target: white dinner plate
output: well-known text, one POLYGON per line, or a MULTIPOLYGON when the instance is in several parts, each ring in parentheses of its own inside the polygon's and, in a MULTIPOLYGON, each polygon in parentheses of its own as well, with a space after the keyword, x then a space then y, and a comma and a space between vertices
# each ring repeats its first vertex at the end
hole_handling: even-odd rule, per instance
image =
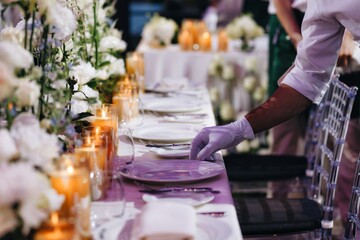
POLYGON ((210 202, 214 199, 214 195, 210 192, 205 192, 201 193, 197 192, 175 191, 169 191, 171 192, 166 192, 159 194, 154 195, 152 194, 143 194, 142 199, 146 202, 159 201, 172 202, 176 202, 185 204, 190 205, 196 207, 210 202))
POLYGON ((224 171, 224 166, 213 162, 194 160, 176 160, 173 159, 169 160, 158 160, 136 161, 131 165, 127 168, 122 170, 120 173, 125 177, 136 180, 141 181, 164 183, 165 182, 193 182, 214 177, 220 174, 224 171))
POLYGON ((166 123, 162 124, 159 124, 143 126, 134 129, 132 137, 139 139, 158 142, 169 143, 184 142, 191 141, 196 135, 199 132, 200 128, 199 126, 189 124, 171 123, 166 123))
MULTIPOLYGON (((231 234, 231 227, 226 223, 218 219, 206 216, 197 216, 196 236, 194 240, 227 240, 231 234)), ((131 240, 131 233, 132 228, 133 220, 129 219, 125 224, 118 219, 114 219, 104 224, 93 231, 94 240, 131 240), (122 230, 126 227, 126 231, 122 230)))
POLYGON ((191 112, 201 110, 203 104, 198 99, 189 97, 178 97, 176 98, 158 98, 148 102, 144 103, 144 110, 156 112, 167 113, 176 113, 191 112))

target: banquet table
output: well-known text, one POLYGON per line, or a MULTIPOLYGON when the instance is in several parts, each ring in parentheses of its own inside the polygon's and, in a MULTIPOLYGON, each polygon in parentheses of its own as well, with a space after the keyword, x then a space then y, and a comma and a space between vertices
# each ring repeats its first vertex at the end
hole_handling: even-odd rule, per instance
MULTIPOLYGON (((218 217, 205 216, 209 220, 209 225, 205 226, 206 238, 194 238, 197 240, 205 240, 209 239, 216 240, 237 240, 242 239, 242 236, 236 213, 226 172, 225 169, 221 173, 213 177, 197 181, 179 182, 152 182, 137 180, 124 174, 124 186, 126 202, 125 212, 123 217, 116 219, 112 222, 102 225, 95 230, 95 239, 105 239, 109 240, 114 239, 130 239, 131 231, 132 227, 131 222, 136 214, 140 212, 145 203, 142 197, 144 194, 138 191, 145 186, 160 187, 169 187, 173 186, 182 187, 209 187, 220 192, 215 194, 213 200, 195 207, 197 212, 203 212, 224 211, 226 216, 218 217)), ((191 99, 195 102, 201 103, 199 110, 190 113, 203 113, 207 115, 201 122, 191 123, 190 125, 196 125, 198 129, 216 124, 215 122, 209 95, 206 89, 201 88, 197 90, 192 89, 188 91, 184 90, 165 97, 165 99, 169 99, 176 98, 180 103, 185 99, 191 99)), ((159 156, 156 152, 152 152, 150 148, 144 145, 150 141, 135 139, 135 158, 132 164, 134 166, 138 163, 145 163, 151 161, 174 161, 174 159, 170 159, 159 156)), ((164 116, 160 116, 146 110, 142 116, 142 124, 139 126, 132 126, 133 134, 139 128, 150 126, 155 126, 164 127, 163 131, 167 132, 166 127, 170 124, 190 124, 189 122, 177 122, 173 120, 169 123, 164 116)), ((164 96, 155 94, 144 94, 141 98, 146 109, 146 104, 164 98, 164 96)), ((223 159, 221 153, 216 153, 212 163, 224 167, 223 159)), ((187 157, 182 159, 186 161, 187 157)), ((101 208, 97 211, 102 211, 101 208)))
MULTIPOLYGON (((239 51, 238 41, 230 41, 228 51, 222 52, 213 50, 208 52, 196 51, 182 51, 178 45, 174 44, 163 48, 153 48, 141 42, 137 47, 137 51, 143 52, 144 56, 145 73, 144 74, 146 85, 153 86, 157 83, 161 82, 178 81, 183 79, 187 79, 190 86, 196 87, 201 86, 205 87, 209 85, 210 78, 208 73, 210 63, 216 55, 221 57, 226 61, 234 65, 235 69, 235 80, 232 85, 232 103, 236 112, 247 111, 254 107, 251 102, 251 97, 248 92, 244 89, 243 83, 243 79, 246 74, 246 60, 250 58, 255 58, 255 73, 260 80, 259 84, 267 85, 268 51, 268 35, 255 39, 253 43, 254 47, 252 51, 239 51)), ((227 93, 224 84, 218 83, 217 87, 221 90, 222 99, 227 93)), ((218 44, 213 41, 213 45, 218 44)), ((216 50, 216 45, 212 47, 216 50)))

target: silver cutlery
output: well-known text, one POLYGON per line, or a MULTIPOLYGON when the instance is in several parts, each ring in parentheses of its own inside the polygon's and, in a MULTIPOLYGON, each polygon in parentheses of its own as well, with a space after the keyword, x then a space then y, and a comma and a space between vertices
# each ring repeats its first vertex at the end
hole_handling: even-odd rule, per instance
POLYGON ((147 144, 144 146, 149 147, 161 148, 168 147, 175 147, 179 146, 183 147, 192 145, 189 143, 172 143, 170 144, 147 144))
POLYGON ((223 217, 227 215, 226 212, 222 211, 215 211, 211 212, 197 212, 197 214, 202 215, 204 215, 214 217, 223 217))
POLYGON ((140 189, 139 192, 153 194, 158 194, 170 192, 186 192, 201 193, 208 192, 216 194, 220 193, 220 191, 218 190, 213 190, 212 188, 206 187, 184 187, 186 188, 178 187, 172 187, 170 188, 164 188, 156 189, 150 188, 144 189, 140 189))

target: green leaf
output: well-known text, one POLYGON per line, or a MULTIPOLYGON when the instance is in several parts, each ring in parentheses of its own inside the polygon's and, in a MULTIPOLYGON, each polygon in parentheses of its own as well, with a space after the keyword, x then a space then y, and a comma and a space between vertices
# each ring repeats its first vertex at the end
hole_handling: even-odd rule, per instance
POLYGON ((89 112, 83 112, 81 113, 80 113, 76 115, 72 118, 72 121, 77 121, 84 118, 88 117, 93 116, 93 114, 89 112))

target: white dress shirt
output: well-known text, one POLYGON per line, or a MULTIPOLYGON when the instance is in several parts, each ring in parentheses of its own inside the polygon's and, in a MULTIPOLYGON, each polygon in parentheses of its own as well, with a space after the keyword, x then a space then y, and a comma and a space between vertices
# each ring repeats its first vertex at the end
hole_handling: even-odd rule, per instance
POLYGON ((335 68, 339 51, 342 41, 345 27, 353 34, 355 40, 359 43, 360 37, 360 14, 357 13, 360 8, 360 0, 309 0, 307 4, 307 8, 302 25, 302 32, 303 40, 299 43, 297 51, 298 53, 293 67, 280 84, 286 84, 293 88, 315 103, 319 102, 328 87, 328 83, 335 68))

